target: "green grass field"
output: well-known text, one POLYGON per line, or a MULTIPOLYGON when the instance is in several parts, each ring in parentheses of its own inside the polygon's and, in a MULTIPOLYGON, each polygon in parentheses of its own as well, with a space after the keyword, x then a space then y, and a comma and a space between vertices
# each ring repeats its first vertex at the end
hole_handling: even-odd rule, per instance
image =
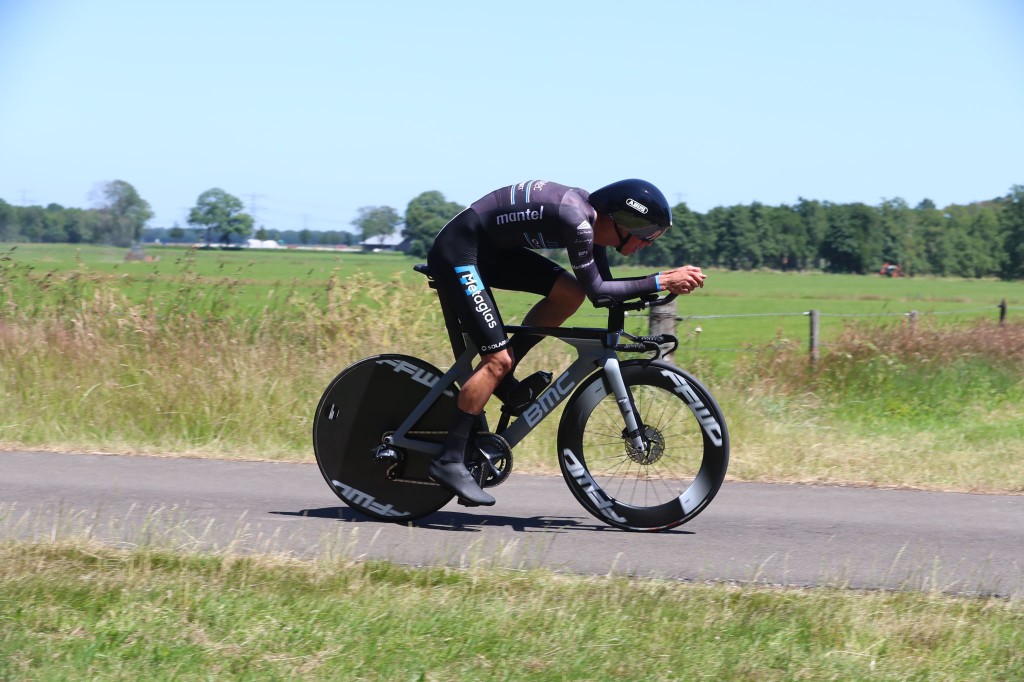
MULTIPOLYGON (((1018 282, 939 278, 897 278, 811 273, 737 272, 712 270, 705 289, 678 300, 679 337, 688 347, 709 352, 719 349, 736 352, 780 338, 808 340, 807 312, 814 308, 822 313, 822 335, 832 337, 847 323, 867 318, 886 324, 913 312, 951 322, 979 319, 997 320, 999 303, 1005 299, 1013 314, 1024 316, 1024 287, 1018 282)), ((395 280, 413 284, 426 281, 411 269, 419 261, 400 254, 302 250, 262 251, 236 250, 194 250, 177 247, 149 247, 146 253, 159 259, 153 262, 125 262, 126 250, 113 247, 19 244, 11 257, 19 267, 32 268, 34 278, 79 276, 79 285, 88 291, 113 281, 134 302, 172 298, 184 281, 223 291, 222 313, 248 315, 273 307, 297 305, 323 305, 330 280, 343 281, 359 272, 385 284, 395 280)), ((536 297, 509 292, 496 292, 507 322, 513 323, 527 311, 536 297)), ((603 315, 586 304, 568 324, 579 326, 601 326, 603 315)), ((620 277, 648 273, 648 268, 627 267, 615 270, 620 277)), ((370 301, 386 301, 384 289, 365 292, 370 301)), ((638 331, 646 325, 646 319, 633 321, 638 331)), ((217 298, 215 291, 207 293, 209 299, 217 298)))

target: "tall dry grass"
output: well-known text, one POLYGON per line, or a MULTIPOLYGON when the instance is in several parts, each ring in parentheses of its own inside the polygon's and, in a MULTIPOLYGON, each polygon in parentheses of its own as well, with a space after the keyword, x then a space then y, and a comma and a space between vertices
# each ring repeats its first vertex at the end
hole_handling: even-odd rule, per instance
POLYGON ((831 403, 849 417, 863 417, 871 420, 909 418, 917 421, 963 417, 965 409, 1016 401, 1024 391, 1024 324, 977 323, 971 326, 944 326, 933 323, 904 322, 896 325, 850 325, 829 345, 819 361, 810 363, 803 349, 790 345, 767 349, 742 367, 742 380, 754 382, 766 391, 791 395, 812 395, 831 403))
POLYGON ((34 290, 8 272, 0 287, 0 441, 27 447, 278 457, 309 451, 310 417, 322 390, 333 375, 358 358, 379 352, 407 352, 440 362, 441 319, 430 304, 429 290, 395 281, 384 284, 368 275, 330 280, 321 304, 283 290, 257 314, 215 313, 219 309, 230 310, 230 282, 216 290, 186 278, 175 293, 133 305, 120 291, 77 273, 34 280, 34 290), (359 302, 366 291, 386 290, 383 303, 359 302))
POLYGON ((735 381, 744 386, 745 408, 736 410, 744 457, 734 459, 733 474, 745 478, 894 485, 960 490, 1024 492, 1024 324, 977 324, 966 328, 907 322, 891 326, 849 325, 825 351, 817 363, 809 363, 805 348, 784 344, 755 354, 738 366, 735 381))
MULTIPOLYGON (((367 355, 390 352, 420 356, 444 370, 452 361, 435 294, 421 282, 383 281, 369 274, 330 278, 321 291, 285 285, 268 292, 262 308, 241 310, 234 299, 236 284, 228 277, 213 285, 185 268, 175 288, 157 287, 144 303, 134 303, 107 279, 84 271, 40 276, 0 258, 0 447, 231 457, 312 460, 311 419, 319 397, 331 378, 347 365, 367 355)), ((812 368, 802 347, 783 344, 741 357, 732 368, 700 356, 684 360, 722 403, 732 438, 731 476, 743 479, 911 486, 963 490, 1024 490, 1024 325, 953 327, 922 324, 884 327, 850 326, 812 368)), ((517 471, 556 472, 554 449, 557 415, 552 416, 515 451, 517 471)), ((528 356, 520 373, 563 368, 571 357, 569 347, 549 338, 528 356)))

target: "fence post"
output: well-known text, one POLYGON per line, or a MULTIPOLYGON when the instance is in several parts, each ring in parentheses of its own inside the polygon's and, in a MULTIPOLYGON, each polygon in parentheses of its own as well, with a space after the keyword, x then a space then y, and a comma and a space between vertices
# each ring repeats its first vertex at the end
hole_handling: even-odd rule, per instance
MULTIPOLYGON (((649 334, 653 336, 663 334, 676 335, 676 302, 673 300, 664 305, 655 307, 649 309, 649 334)), ((673 355, 669 354, 664 357, 666 361, 674 363, 673 355)))
POLYGON ((810 320, 810 331, 809 348, 810 360, 812 364, 817 363, 819 356, 819 334, 820 330, 819 319, 819 310, 813 309, 808 312, 810 320))
POLYGON ((1004 326, 1006 318, 1007 312, 1007 305, 1005 297, 998 306, 1000 310, 999 322, 1000 326, 1004 326))

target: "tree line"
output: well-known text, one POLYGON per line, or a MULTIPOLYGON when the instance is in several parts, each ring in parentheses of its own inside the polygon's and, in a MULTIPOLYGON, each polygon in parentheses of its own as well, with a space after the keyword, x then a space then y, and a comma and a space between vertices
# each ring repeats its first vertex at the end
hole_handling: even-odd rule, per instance
POLYGON ((140 239, 145 225, 154 216, 150 206, 128 182, 118 180, 104 184, 96 190, 97 206, 91 209, 68 208, 52 203, 46 206, 13 206, 0 198, 0 242, 100 243, 127 246, 140 239))
MULTIPOLYGON (((674 228, 634 258, 641 263, 657 266, 686 264, 733 269, 820 270, 839 273, 876 273, 886 263, 897 265, 903 274, 929 274, 946 276, 1024 278, 1024 185, 1015 185, 1005 197, 940 208, 927 199, 912 207, 899 198, 873 205, 800 199, 793 205, 770 206, 759 203, 714 208, 704 214, 690 210, 683 202, 673 207, 674 228)), ((146 228, 153 215, 148 203, 126 181, 116 180, 100 187, 98 205, 90 209, 12 205, 0 199, 0 241, 98 243, 124 246, 158 235, 169 241, 194 240, 226 244, 251 236, 300 244, 350 244, 358 240, 351 232, 319 232, 258 228, 238 198, 216 187, 201 194, 187 216, 189 228, 146 228)), ((401 233, 410 254, 424 258, 438 230, 464 207, 448 200, 436 189, 411 199, 403 214, 389 206, 362 207, 352 224, 361 240, 401 233)))
MULTIPOLYGON (((1024 185, 1017 185, 1005 197, 963 205, 951 205, 941 209, 928 199, 911 208, 903 199, 886 200, 875 206, 859 203, 842 204, 801 198, 795 205, 770 206, 758 203, 713 208, 706 213, 693 212, 682 202, 673 207, 673 229, 634 257, 638 262, 655 266, 690 264, 731 269, 820 270, 838 273, 867 273, 880 271, 885 263, 899 268, 890 272, 947 276, 1024 278, 1024 185)), ((391 207, 368 207, 360 210, 360 217, 353 221, 365 233, 391 234, 402 222, 410 253, 423 257, 440 227, 465 207, 446 201, 440 191, 423 192, 409 203, 403 220, 391 207)))

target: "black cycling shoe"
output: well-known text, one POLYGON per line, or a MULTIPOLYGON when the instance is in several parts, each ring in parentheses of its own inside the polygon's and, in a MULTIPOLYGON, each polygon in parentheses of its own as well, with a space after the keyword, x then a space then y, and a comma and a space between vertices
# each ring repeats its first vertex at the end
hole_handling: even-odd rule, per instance
POLYGON ((541 370, 529 376, 522 381, 518 381, 513 378, 509 381, 509 386, 499 394, 496 389, 495 394, 504 404, 503 409, 515 416, 520 416, 527 406, 535 400, 548 386, 552 380, 551 372, 541 370))
POLYGON ((468 470, 464 463, 454 462, 439 462, 435 459, 428 468, 428 474, 430 478, 446 489, 459 497, 459 503, 468 506, 491 506, 495 504, 495 498, 482 490, 468 470))

